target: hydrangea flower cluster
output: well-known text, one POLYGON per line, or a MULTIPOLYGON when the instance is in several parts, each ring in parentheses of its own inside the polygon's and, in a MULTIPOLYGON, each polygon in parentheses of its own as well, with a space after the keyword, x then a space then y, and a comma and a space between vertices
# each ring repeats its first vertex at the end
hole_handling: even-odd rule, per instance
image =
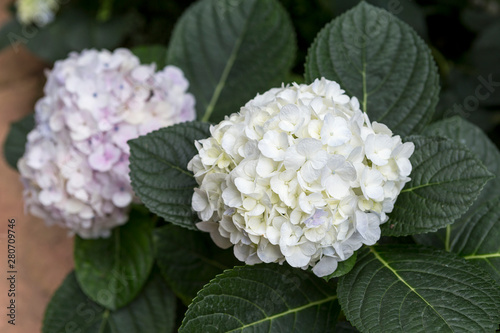
POLYGON ((49 74, 45 88, 45 96, 36 103, 36 127, 29 133, 25 154, 18 164, 25 190, 24 194, 26 209, 34 215, 43 218, 50 224, 59 224, 86 238, 105 237, 110 234, 110 229, 127 221, 129 204, 136 199, 129 180, 129 148, 127 141, 157 129, 181 122, 195 119, 194 97, 187 93, 188 83, 181 70, 172 65, 155 74, 155 65, 141 65, 139 59, 128 50, 118 49, 112 53, 108 51, 85 50, 80 54, 72 53, 68 59, 57 62, 49 74))
POLYGON ((311 266, 316 276, 325 276, 335 272, 339 262, 347 259, 364 244, 373 245, 381 237, 380 224, 386 222, 399 193, 406 183, 412 169, 409 159, 415 149, 412 142, 405 143, 385 125, 370 121, 367 115, 360 110, 360 105, 356 97, 349 98, 337 83, 324 79, 316 80, 310 85, 294 85, 272 89, 248 102, 242 109, 211 128, 211 137, 195 142, 199 153, 189 162, 188 169, 192 171, 200 187, 195 189, 192 206, 202 221, 196 225, 201 230, 209 232, 216 245, 226 249, 234 244, 234 254, 240 260, 250 264, 288 261, 291 266, 306 269, 311 266))
POLYGON ((41 27, 53 21, 55 14, 59 7, 59 0, 17 0, 16 4, 17 8, 17 12, 18 20, 25 25, 29 24, 34 23, 41 27))

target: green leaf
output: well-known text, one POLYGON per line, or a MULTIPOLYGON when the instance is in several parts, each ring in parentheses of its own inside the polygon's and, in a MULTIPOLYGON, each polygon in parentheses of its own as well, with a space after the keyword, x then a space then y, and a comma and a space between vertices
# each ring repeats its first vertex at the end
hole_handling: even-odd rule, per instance
POLYGON ((474 262, 478 264, 491 274, 494 279, 500 284, 500 195, 485 203, 481 206, 477 207, 467 220, 457 226, 453 225, 446 240, 449 251, 456 253, 466 259, 474 262))
POLYGON ((235 259, 232 250, 223 250, 217 247, 207 233, 201 233, 189 230, 172 225, 168 225, 155 231, 156 255, 157 263, 161 270, 163 276, 171 288, 176 294, 186 305, 190 304, 197 293, 206 284, 225 269, 231 268, 240 262, 235 259))
POLYGON ((175 321, 175 310, 176 306, 174 294, 167 287, 158 273, 152 275, 142 291, 134 301, 125 307, 117 311, 110 311, 89 299, 80 288, 74 272, 71 272, 53 296, 46 310, 42 329, 42 333, 66 333, 70 332, 91 333, 97 332, 102 333, 172 333, 175 321))
POLYGON ((464 146, 445 138, 414 136, 406 139, 415 143, 415 151, 410 159, 413 169, 410 182, 408 182, 398 197, 393 212, 389 214, 389 221, 381 226, 383 234, 389 236, 400 236, 433 231, 452 223, 466 212, 475 200, 485 184, 492 176, 479 160, 464 146))
MULTIPOLYGON (((366 0, 366 2, 374 6, 382 8, 386 10, 411 26, 424 40, 427 35, 426 16, 422 7, 411 0, 392 1, 382 0, 366 0)), ((364 0, 336 0, 331 3, 334 10, 335 16, 353 7, 364 0)))
POLYGON ((323 77, 338 82, 346 93, 359 99, 363 111, 367 113, 371 121, 383 122, 397 134, 406 135, 420 131, 431 119, 438 100, 439 89, 437 68, 427 46, 411 27, 386 11, 362 2, 355 8, 336 18, 322 30, 309 50, 306 63, 306 79, 311 82, 316 78, 323 77))
POLYGON ((11 124, 10 130, 6 138, 4 145, 4 155, 7 162, 11 167, 17 170, 17 163, 20 158, 24 155, 27 138, 28 133, 34 128, 35 124, 34 113, 27 116, 16 122, 11 124))
POLYGON ((142 64, 147 64, 156 63, 157 70, 161 70, 167 65, 166 61, 166 57, 167 49, 164 45, 147 45, 145 46, 140 46, 136 47, 131 50, 140 60, 142 64))
POLYGON ((79 237, 75 238, 74 256, 76 276, 83 290, 92 300, 109 309, 114 310, 124 306, 135 298, 144 285, 152 268, 154 259, 153 225, 149 217, 136 211, 132 211, 128 223, 112 230, 112 235, 106 239, 83 239, 79 237))
POLYGON ((193 122, 186 122, 158 130, 128 142, 130 147, 130 175, 134 191, 150 211, 177 225, 196 230, 194 223, 198 219, 191 207, 191 202, 194 188, 197 184, 191 172, 187 170, 187 164, 197 152, 194 141, 209 137, 209 123, 193 122))
POLYGON ((455 255, 443 251, 423 248, 412 245, 403 246, 377 246, 359 251, 357 264, 350 273, 340 278, 338 286, 339 301, 347 318, 362 332, 493 332, 500 320, 500 290, 485 272, 455 255))
MULTIPOLYGON (((498 37, 500 32, 500 23, 496 14, 495 22, 479 33, 472 46, 470 53, 470 58, 477 72, 475 77, 481 85, 475 86, 474 96, 478 99, 480 104, 486 106, 498 109, 500 102, 500 91, 498 88, 500 80, 500 70, 498 66, 500 59, 500 42, 498 37)), ((485 26, 483 20, 481 25, 485 26)))
POLYGON ((262 93, 284 81, 294 59, 296 48, 293 28, 286 12, 276 0, 204 0, 196 3, 187 10, 176 25, 168 48, 167 63, 180 67, 190 83, 190 91, 195 96, 198 119, 216 122, 222 120, 224 116, 236 112, 258 92, 262 93))
POLYGON ((335 333, 359 333, 359 331, 348 322, 338 322, 335 328, 335 333))
POLYGON ((350 272, 354 266, 356 262, 357 254, 357 252, 353 252, 355 253, 345 261, 338 262, 338 266, 336 270, 330 275, 324 277, 322 278, 326 280, 324 281, 329 281, 330 279, 342 276, 350 272))
POLYGON ((28 49, 41 58, 49 62, 53 62, 57 60, 66 58, 70 52, 74 51, 79 52, 85 49, 93 48, 100 49, 113 49, 119 46, 127 35, 131 33, 136 25, 137 18, 137 14, 133 12, 112 18, 105 22, 99 22, 92 16, 87 14, 83 11, 74 8, 70 8, 66 10, 62 9, 58 14, 53 22, 42 28, 40 28, 34 25, 24 26, 16 20, 10 21, 0 32, 0 48, 10 45, 16 49, 20 44, 24 44, 28 49))
POLYGON ((449 138, 456 142, 464 144, 477 158, 481 160, 487 169, 496 177, 486 183, 483 189, 476 200, 467 212, 455 222, 451 227, 439 230, 433 233, 414 235, 414 239, 420 244, 449 249, 450 232, 453 238, 454 230, 461 227, 468 222, 475 210, 493 197, 500 195, 500 152, 495 145, 481 129, 460 117, 452 117, 435 123, 426 128, 423 133, 426 135, 435 135, 449 138), (448 238, 448 244, 445 244, 448 238))
POLYGON ((492 197, 492 193, 500 194, 500 152, 497 147, 480 128, 460 117, 456 116, 432 124, 423 130, 423 134, 427 136, 436 136, 445 137, 465 145, 484 165, 496 177, 486 184, 477 201, 484 202, 482 199, 488 199, 492 197))
POLYGON ((275 333, 310 332, 325 332, 332 331, 335 326, 340 309, 334 288, 322 280, 304 271, 274 264, 262 264, 254 266, 235 267, 218 276, 202 289, 189 307, 179 333, 194 332, 271 332, 275 333))

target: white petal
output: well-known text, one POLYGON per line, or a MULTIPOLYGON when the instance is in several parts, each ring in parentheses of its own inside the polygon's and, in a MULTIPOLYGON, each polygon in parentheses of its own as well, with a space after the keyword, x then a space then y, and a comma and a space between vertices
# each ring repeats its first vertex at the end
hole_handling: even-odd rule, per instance
POLYGON ((337 259, 331 257, 325 256, 313 267, 312 271, 315 275, 319 277, 322 277, 327 276, 331 274, 336 270, 338 266, 338 262, 337 259))
POLYGON ((294 246, 291 250, 291 251, 290 255, 286 256, 286 261, 293 267, 303 267, 309 264, 309 262, 311 258, 308 256, 302 253, 301 249, 297 246, 294 246))
POLYGON ((277 262, 280 257, 281 259, 282 255, 278 246, 273 245, 263 239, 259 245, 257 252, 258 257, 265 263, 277 262))

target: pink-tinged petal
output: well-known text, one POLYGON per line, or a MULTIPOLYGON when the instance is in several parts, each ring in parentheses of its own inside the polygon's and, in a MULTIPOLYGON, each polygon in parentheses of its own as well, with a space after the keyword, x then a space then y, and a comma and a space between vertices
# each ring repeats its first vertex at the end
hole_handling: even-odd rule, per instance
POLYGON ((144 82, 151 78, 153 78, 154 74, 153 68, 149 66, 141 65, 133 70, 131 74, 132 78, 140 82, 144 82))
POLYGON ((109 171, 113 166, 119 159, 122 151, 115 146, 111 144, 105 144, 100 146, 97 150, 88 157, 88 162, 92 169, 102 172, 109 171))
POLYGON ((142 136, 157 130, 161 128, 162 127, 160 122, 157 121, 159 120, 153 119, 146 122, 139 126, 139 134, 142 136))
POLYGON ((132 201, 132 194, 126 191, 119 191, 115 193, 112 198, 113 203, 118 207, 127 207, 132 201))
POLYGON ((136 127, 128 124, 121 124, 119 125, 115 125, 113 128, 112 141, 121 149, 128 154, 129 152, 129 147, 126 141, 137 138, 139 134, 136 127))
POLYGON ((179 122, 181 122, 192 121, 196 119, 195 102, 194 96, 190 94, 186 94, 184 97, 184 100, 181 112, 178 118, 179 122))
POLYGON ((179 87, 179 89, 183 90, 184 91, 188 88, 189 84, 182 71, 178 68, 174 66, 166 66, 163 72, 166 78, 167 78, 173 83, 179 87))

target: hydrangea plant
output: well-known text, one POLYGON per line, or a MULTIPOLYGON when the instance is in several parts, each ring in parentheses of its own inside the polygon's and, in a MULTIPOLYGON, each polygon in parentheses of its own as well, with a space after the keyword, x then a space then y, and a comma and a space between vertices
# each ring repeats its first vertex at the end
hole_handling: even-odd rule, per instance
POLYGON ((157 129, 195 118, 194 97, 187 93, 188 84, 181 70, 174 66, 168 66, 155 74, 155 65, 141 65, 138 58, 127 49, 118 49, 112 53, 107 51, 86 50, 80 54, 72 53, 67 60, 57 62, 49 74, 45 88, 45 96, 37 102, 35 109, 36 127, 28 134, 25 154, 17 164, 25 187, 24 198, 26 210, 32 214, 43 219, 49 224, 58 224, 85 238, 109 237, 111 228, 127 222, 129 206, 134 199, 129 177, 129 148, 127 141, 157 129))
MULTIPOLYGON (((196 101, 196 120, 173 125, 154 122, 154 132, 134 128, 139 137, 126 142, 105 119, 91 128, 103 130, 111 143, 118 134, 120 151, 130 157, 130 186, 138 199, 124 224, 109 230, 110 237, 94 239, 75 238, 75 271, 69 274, 47 307, 43 332, 257 332, 494 332, 500 322, 500 192, 495 177, 500 175, 500 152, 481 130, 462 118, 434 119, 439 93, 439 75, 429 48, 413 29, 386 11, 363 2, 324 26, 307 52, 304 77, 289 77, 297 46, 289 15, 277 0, 200 0, 181 15, 166 50, 144 48, 137 52, 146 63, 151 60, 180 68, 196 101)), ((38 114, 37 120, 54 144, 63 145, 57 135, 59 122, 38 114)), ((85 167, 101 173, 106 160, 90 158, 105 151, 99 145, 86 153, 85 167)), ((160 79, 157 91, 148 84, 140 103, 150 103, 158 93, 171 91, 170 86, 160 79)), ((114 88, 142 73, 111 77, 114 88)), ((105 200, 121 204, 120 189, 112 189, 105 200)), ((24 165, 38 142, 30 133, 24 165)), ((85 72, 99 81, 104 76, 93 67, 85 72)), ((131 118, 140 117, 142 108, 129 108, 131 118)), ((18 133, 31 126, 28 120, 14 128, 18 133)), ((66 82, 82 77, 68 71, 66 82)), ((181 79, 183 88, 174 99, 184 96, 187 83, 181 79)), ((77 115, 92 117, 95 107, 77 115)), ((126 178, 120 168, 109 168, 114 173, 126 178)), ((158 118, 170 114, 154 108, 158 118)), ((70 121, 65 129, 72 144, 70 121)), ((153 74, 149 66, 138 66, 141 70, 153 74)), ((66 93, 56 95, 65 101, 66 93)))
POLYGON ((415 147, 411 142, 402 143, 400 136, 392 136, 391 130, 381 123, 371 122, 361 110, 357 97, 348 98, 337 82, 317 78, 311 85, 302 84, 273 89, 251 100, 241 109, 210 129, 211 137, 195 142, 199 153, 187 165, 200 187, 195 189, 192 204, 201 221, 196 226, 201 230, 208 231, 217 245, 224 248, 234 245, 234 256, 248 264, 267 263, 285 261, 293 267, 313 267, 313 272, 319 277, 330 275, 336 270, 338 262, 346 260, 364 244, 373 246, 380 237, 380 224, 386 222, 400 191, 409 180, 411 169, 409 159, 415 147))

